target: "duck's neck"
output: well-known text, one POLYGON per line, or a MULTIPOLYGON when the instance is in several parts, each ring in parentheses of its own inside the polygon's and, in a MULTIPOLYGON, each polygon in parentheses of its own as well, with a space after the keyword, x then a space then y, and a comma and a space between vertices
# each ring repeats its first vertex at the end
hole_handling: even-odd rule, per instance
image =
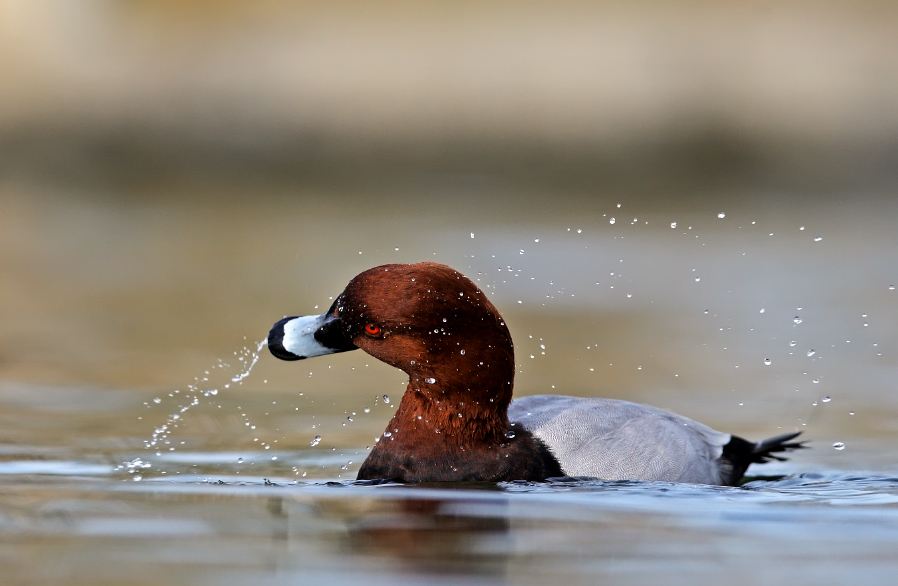
POLYGON ((437 363, 426 363, 409 372, 409 384, 397 410, 386 431, 401 436, 412 437, 422 434, 439 434, 444 442, 462 445, 483 442, 501 442, 508 429, 507 409, 512 397, 515 365, 512 349, 493 346, 480 351, 472 351, 465 355, 455 354, 448 360, 437 363))

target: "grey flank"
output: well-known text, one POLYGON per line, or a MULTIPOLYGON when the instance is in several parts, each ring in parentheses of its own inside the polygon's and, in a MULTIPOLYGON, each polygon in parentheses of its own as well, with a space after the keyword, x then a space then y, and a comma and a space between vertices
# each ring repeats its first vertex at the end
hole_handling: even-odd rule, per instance
POLYGON ((529 431, 546 444, 559 462, 565 475, 593 477, 608 480, 652 480, 716 485, 726 483, 718 461, 731 436, 684 417, 650 406, 612 399, 540 395, 518 398, 511 403, 508 414, 510 421, 529 431))

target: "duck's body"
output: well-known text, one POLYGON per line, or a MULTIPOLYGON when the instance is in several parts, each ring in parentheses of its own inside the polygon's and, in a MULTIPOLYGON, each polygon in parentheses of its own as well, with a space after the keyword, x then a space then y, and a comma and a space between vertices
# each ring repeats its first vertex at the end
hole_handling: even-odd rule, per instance
POLYGON ((472 281, 448 267, 430 262, 413 265, 388 265, 371 269, 354 278, 325 315, 284 318, 271 329, 268 348, 278 358, 293 360, 359 348, 409 374, 409 385, 392 420, 359 471, 359 479, 389 478, 408 482, 541 480, 561 476, 585 476, 611 480, 649 480, 728 485, 738 483, 750 463, 782 458, 772 454, 802 447, 799 443, 789 443, 798 433, 784 435, 755 444, 654 407, 621 401, 554 396, 532 396, 511 401, 515 368, 512 339, 498 311, 472 281))

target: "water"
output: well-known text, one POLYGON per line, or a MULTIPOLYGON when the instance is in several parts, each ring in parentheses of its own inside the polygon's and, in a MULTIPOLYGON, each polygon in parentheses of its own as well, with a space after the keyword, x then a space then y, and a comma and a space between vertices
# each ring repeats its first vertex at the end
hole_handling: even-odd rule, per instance
POLYGON ((708 583, 725 580, 734 584, 844 583, 849 577, 863 575, 866 584, 891 584, 898 569, 898 477, 833 473, 793 474, 779 480, 756 480, 740 488, 580 480, 492 485, 408 487, 339 481, 298 481, 287 478, 190 475, 174 481, 117 482, 100 474, 60 470, 56 476, 33 472, 3 477, 0 511, 4 543, 4 577, 12 583, 24 576, 39 582, 90 583, 247 583, 450 584, 540 584, 560 579, 573 584, 708 583))
POLYGON ((68 584, 137 583, 542 583, 561 580, 582 584, 703 583, 839 584, 856 575, 873 584, 889 584, 898 571, 894 442, 898 412, 894 386, 898 357, 898 306, 893 203, 808 205, 714 200, 670 211, 663 199, 551 199, 515 191, 526 205, 510 206, 488 194, 452 195, 455 183, 432 177, 409 189, 443 196, 372 203, 351 193, 229 201, 216 196, 201 206, 169 198, 137 200, 124 207, 114 198, 67 198, 50 192, 4 195, 0 237, 5 308, 0 353, 0 563, 6 580, 68 584), (360 351, 291 363, 275 360, 256 343, 281 316, 311 313, 334 298, 353 275, 377 263, 427 260, 446 262, 479 281, 510 327, 518 360, 515 394, 550 393, 621 398, 660 406, 752 440, 803 429, 812 449, 750 471, 760 477, 739 488, 570 480, 551 483, 410 487, 354 483, 358 468, 384 431, 408 379, 360 351), (611 212, 639 223, 607 221, 611 212), (337 220, 329 219, 334 209, 353 210, 337 220), (826 236, 815 244, 807 230, 826 236))

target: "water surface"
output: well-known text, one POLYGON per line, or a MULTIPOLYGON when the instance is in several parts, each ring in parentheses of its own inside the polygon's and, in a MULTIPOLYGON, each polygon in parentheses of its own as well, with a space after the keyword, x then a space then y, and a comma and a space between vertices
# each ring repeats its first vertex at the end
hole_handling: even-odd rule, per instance
POLYGON ((387 185, 333 187, 275 194, 192 192, 188 198, 133 196, 127 199, 6 184, 4 188, 0 255, 4 272, 0 382, 0 558, 6 580, 76 584, 239 583, 594 583, 843 583, 859 575, 870 584, 891 584, 898 571, 898 473, 893 450, 898 418, 898 309, 895 204, 876 196, 848 203, 832 198, 716 195, 674 205, 667 198, 549 192, 497 178, 426 176, 387 185), (583 480, 452 487, 355 484, 355 473, 404 391, 405 376, 358 351, 290 364, 262 352, 251 373, 243 379, 269 326, 283 315, 321 312, 354 274, 378 263, 444 261, 479 282, 506 318, 516 343, 516 394, 552 393, 623 398, 663 407, 751 439, 802 429, 811 446, 788 461, 751 469, 759 478, 739 488, 583 480))

